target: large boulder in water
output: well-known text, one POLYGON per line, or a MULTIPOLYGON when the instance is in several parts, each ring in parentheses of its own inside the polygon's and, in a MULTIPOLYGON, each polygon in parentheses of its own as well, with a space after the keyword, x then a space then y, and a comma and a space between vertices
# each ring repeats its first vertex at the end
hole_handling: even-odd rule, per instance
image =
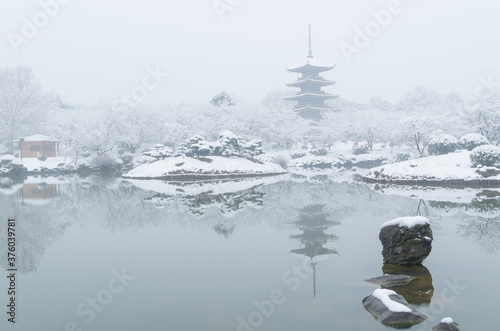
POLYGON ((407 328, 413 325, 419 324, 428 318, 414 309, 408 303, 402 296, 393 291, 385 289, 378 289, 373 292, 373 294, 364 298, 362 302, 364 308, 379 320, 382 324, 396 328, 407 328))
POLYGON ((431 251, 433 238, 429 220, 427 218, 418 216, 412 217, 403 217, 392 220, 383 224, 379 236, 383 246, 382 254, 385 262, 401 265, 418 265, 428 256, 431 251))
POLYGON ((433 330, 431 331, 457 331, 461 330, 457 327, 459 326, 457 323, 453 322, 452 318, 448 317, 441 319, 441 323, 431 329, 433 330))

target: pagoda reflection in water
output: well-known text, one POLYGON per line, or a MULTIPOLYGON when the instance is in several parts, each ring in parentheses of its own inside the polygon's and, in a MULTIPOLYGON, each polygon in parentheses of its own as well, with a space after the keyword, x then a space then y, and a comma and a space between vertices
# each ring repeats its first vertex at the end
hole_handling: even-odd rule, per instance
POLYGON ((324 247, 322 246, 340 238, 336 235, 324 233, 332 226, 340 225, 341 223, 337 221, 331 221, 327 219, 328 214, 323 209, 325 205, 313 205, 306 207, 300 211, 300 219, 294 223, 303 233, 295 235, 290 235, 290 239, 299 239, 302 245, 302 248, 293 250, 290 252, 299 255, 304 255, 310 258, 310 263, 313 270, 313 295, 316 296, 316 269, 317 261, 313 260, 316 256, 325 255, 338 254, 337 250, 324 247))

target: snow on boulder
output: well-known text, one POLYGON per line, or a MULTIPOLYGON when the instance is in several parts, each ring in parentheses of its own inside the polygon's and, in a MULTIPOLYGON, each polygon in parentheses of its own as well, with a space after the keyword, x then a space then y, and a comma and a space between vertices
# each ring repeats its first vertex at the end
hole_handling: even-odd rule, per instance
POLYGON ((446 317, 441 320, 440 323, 432 328, 432 331, 457 331, 461 330, 458 328, 459 325, 453 321, 451 317, 446 317))
POLYGON ((364 308, 379 320, 382 324, 397 328, 403 328, 418 324, 427 319, 427 317, 414 309, 409 304, 404 298, 404 297, 391 290, 383 289, 378 289, 373 292, 373 294, 364 298, 362 302, 364 308))
POLYGON ((442 323, 448 324, 452 324, 453 323, 453 319, 450 317, 446 317, 442 319, 441 322, 442 323))
POLYGON ((400 265, 418 265, 431 253, 433 236, 428 218, 417 216, 413 217, 403 217, 392 220, 383 224, 380 232, 379 237, 383 247, 382 255, 385 262, 400 265))
POLYGON ((429 220, 425 217, 419 216, 413 216, 409 217, 402 217, 386 222, 382 224, 382 228, 393 225, 397 225, 400 227, 406 227, 410 228, 416 225, 423 225, 430 224, 429 220))

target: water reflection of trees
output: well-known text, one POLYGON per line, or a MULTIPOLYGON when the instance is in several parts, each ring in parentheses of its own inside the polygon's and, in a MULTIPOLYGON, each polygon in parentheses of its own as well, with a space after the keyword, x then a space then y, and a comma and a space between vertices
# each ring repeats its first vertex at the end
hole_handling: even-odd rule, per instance
POLYGON ((438 209, 459 209, 465 212, 474 212, 478 214, 491 214, 496 215, 500 214, 500 200, 492 199, 475 198, 470 202, 466 203, 462 203, 441 201, 430 201, 429 204, 432 207, 438 209))
POLYGON ((204 215, 209 209, 214 208, 220 211, 221 215, 232 215, 240 210, 247 208, 258 208, 262 207, 265 193, 255 191, 253 188, 242 192, 234 192, 219 194, 215 194, 205 193, 197 195, 181 195, 175 196, 164 194, 155 194, 152 196, 144 198, 145 201, 153 202, 158 207, 164 207, 175 200, 181 202, 192 215, 200 216, 204 215))
MULTIPOLYGON (((23 221, 18 224, 20 243, 19 248, 22 260, 19 271, 28 272, 36 270, 47 248, 62 236, 67 228, 76 225, 82 228, 96 226, 112 233, 128 230, 159 226, 165 224, 187 228, 195 228, 210 232, 214 231, 225 238, 247 227, 264 224, 277 228, 284 228, 293 223, 302 231, 293 235, 292 239, 299 241, 302 246, 293 252, 307 256, 329 251, 324 245, 335 238, 325 230, 331 226, 328 214, 340 219, 358 214, 386 218, 395 215, 413 215, 420 201, 403 197, 382 195, 361 184, 345 184, 329 182, 312 182, 277 181, 239 191, 235 189, 230 192, 211 193, 207 189, 205 194, 196 195, 191 193, 167 194, 149 191, 123 180, 90 176, 86 178, 65 176, 56 178, 27 179, 43 189, 55 185, 56 196, 50 196, 47 204, 23 203, 22 184, 16 183, 4 184, 0 191, 0 216, 4 219, 10 216, 11 204, 15 205, 17 218, 23 221), (291 216, 291 210, 299 213, 299 220, 291 216)), ((475 242, 493 251, 498 249, 498 218, 484 218, 474 217, 475 222, 464 222, 460 228, 460 235, 478 238, 475 242)), ((6 249, 4 241, 0 240, 0 255, 5 255, 6 249)), ((431 216, 439 210, 435 204, 429 204, 431 216)), ((6 238, 6 228, 0 226, 0 238, 6 238)), ((488 203, 493 214, 495 202, 488 203)), ((5 267, 5 259, 0 259, 0 265, 5 267)), ((239 181, 235 187, 242 187, 239 181)))
POLYGON ((478 217, 471 218, 458 225, 458 233, 465 238, 471 238, 473 242, 481 247, 486 251, 490 253, 495 253, 500 251, 500 217, 490 218, 478 217))
POLYGON ((442 202, 430 201, 429 205, 437 210, 447 210, 445 211, 455 210, 461 212, 455 216, 460 218, 461 222, 458 226, 458 234, 465 238, 471 238, 473 242, 489 253, 497 253, 500 249, 500 200, 493 198, 485 198, 480 197, 472 199, 470 203, 442 202))

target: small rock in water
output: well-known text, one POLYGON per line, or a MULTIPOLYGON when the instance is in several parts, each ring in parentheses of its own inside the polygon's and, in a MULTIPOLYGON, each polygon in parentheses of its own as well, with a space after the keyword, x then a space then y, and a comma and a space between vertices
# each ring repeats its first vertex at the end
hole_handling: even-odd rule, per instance
POLYGON ((384 289, 377 289, 369 296, 364 298, 362 302, 364 308, 379 320, 382 324, 396 328, 407 328, 413 325, 418 324, 427 319, 427 317, 414 309, 409 304, 402 296, 393 291, 384 289))
POLYGON ((457 327, 459 326, 457 323, 453 322, 452 318, 448 317, 441 319, 441 323, 432 328, 432 331, 457 331, 461 330, 457 327))
POLYGON ((386 275, 388 274, 381 276, 373 278, 367 279, 364 281, 368 282, 383 286, 391 286, 406 285, 410 283, 411 281, 415 279, 415 277, 406 275, 386 275))
POLYGON ((383 224, 379 236, 380 241, 382 242, 383 248, 382 254, 385 262, 401 265, 418 265, 431 253, 433 236, 429 221, 426 217, 416 216, 414 217, 403 217, 392 220, 383 224))

